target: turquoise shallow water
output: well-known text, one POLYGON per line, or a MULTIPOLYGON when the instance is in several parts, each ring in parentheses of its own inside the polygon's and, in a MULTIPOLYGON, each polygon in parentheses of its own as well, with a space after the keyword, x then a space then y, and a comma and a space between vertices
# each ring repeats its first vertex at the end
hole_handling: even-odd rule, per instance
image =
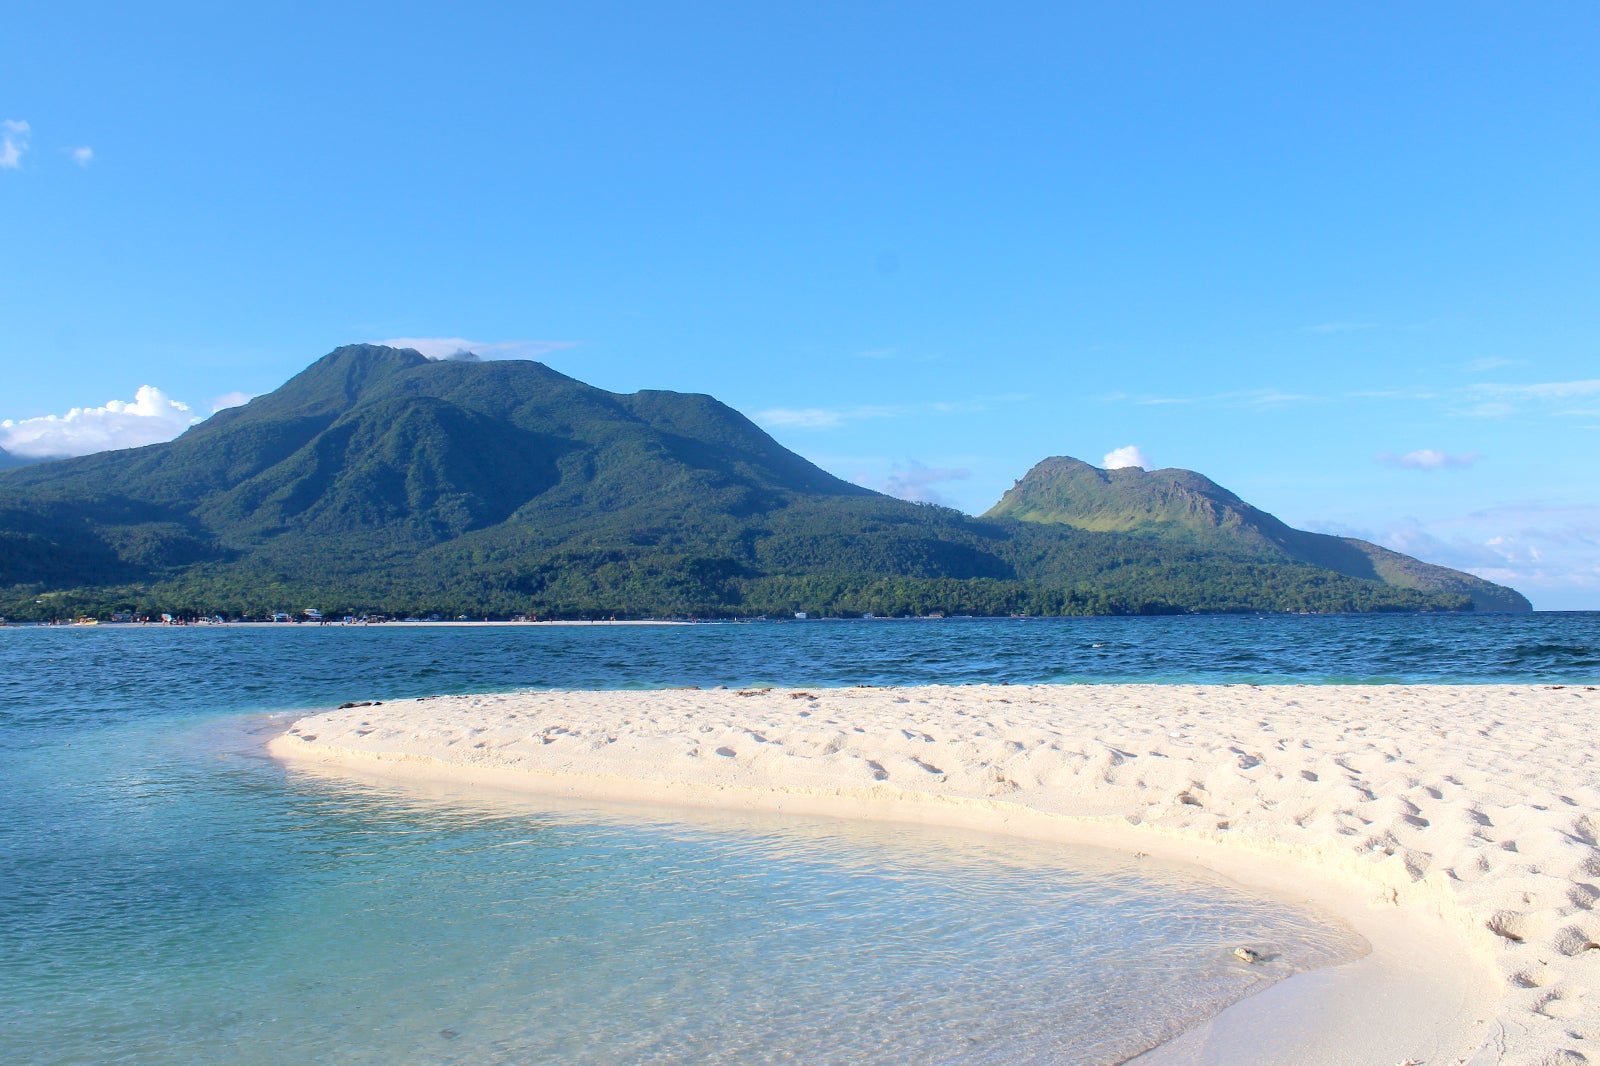
POLYGON ((9 1062, 761 1062, 1118 1061, 1283 973, 1348 956, 1358 947, 1348 935, 1193 871, 1080 849, 1029 846, 980 836, 802 820, 540 804, 510 797, 395 792, 297 776, 260 757, 257 741, 276 722, 255 717, 111 726, 54 751, 38 745, 5 767, 14 817, 0 837, 0 1057, 9 1062), (1283 956, 1264 968, 1242 966, 1227 955, 1236 943, 1260 944, 1283 956))
POLYGON ((1344 675, 1363 647, 1391 649, 1384 668, 1412 681, 1427 671, 1464 670, 1472 654, 1547 681, 1556 655, 1568 681, 1595 678, 1595 616, 1537 617, 1522 629, 1429 629, 1430 618, 1364 630, 1291 628, 1304 620, 1233 620, 1184 630, 1184 620, 1095 620, 1057 625, 1001 622, 560 629, 2 630, 0 641, 0 1060, 11 1062, 387 1062, 1114 1061, 1289 970, 1341 958, 1354 948, 1347 935, 1192 871, 1121 857, 958 834, 788 819, 567 807, 473 794, 425 795, 292 775, 260 755, 259 742, 298 709, 353 699, 534 686, 1046 680, 1083 675, 1111 648, 1104 679, 1204 680, 1249 664, 1314 679, 1344 675), (1242 967, 1226 954, 1237 943, 1259 944, 1280 957, 1263 968, 1242 967), (1394 657, 1406 643, 1431 650, 1411 666, 1394 657))

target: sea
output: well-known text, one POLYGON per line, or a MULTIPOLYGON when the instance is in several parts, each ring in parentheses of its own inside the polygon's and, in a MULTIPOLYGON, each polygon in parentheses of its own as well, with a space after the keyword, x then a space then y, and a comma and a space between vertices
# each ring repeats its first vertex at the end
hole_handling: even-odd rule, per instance
POLYGON ((1233 684, 1600 683, 1600 613, 1523 615, 874 620, 635 626, 125 626, 0 628, 0 1063, 402 1063, 1121 1062, 1286 975, 1356 957, 1362 943, 1330 917, 1291 908, 1201 870, 1113 853, 952 831, 807 818, 567 803, 508 794, 332 780, 282 768, 262 747, 299 714, 349 701, 524 689, 1120 682, 1233 684), (1253 967, 1231 956, 1243 944, 1267 955, 1253 967))

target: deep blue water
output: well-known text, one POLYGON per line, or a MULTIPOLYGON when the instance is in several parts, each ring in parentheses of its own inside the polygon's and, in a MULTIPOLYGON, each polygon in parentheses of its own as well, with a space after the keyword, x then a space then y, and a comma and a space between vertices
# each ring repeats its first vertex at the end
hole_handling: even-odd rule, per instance
POLYGON ((1600 614, 1466 617, 1122 619, 824 623, 669 627, 82 628, 0 629, 0 1062, 73 1062, 968 1061, 1112 1061, 1289 969, 1325 962, 1351 950, 1345 935, 1199 874, 1097 853, 1012 844, 979 836, 801 820, 580 807, 329 782, 286 771, 260 755, 260 741, 299 710, 352 700, 519 688, 1105 681, 1591 682, 1600 679, 1600 614), (1239 967, 1226 954, 1238 942, 1263 943, 1282 955, 1275 972, 1239 967))
POLYGON ((766 623, 663 626, 455 626, 89 627, 0 629, 0 729, 52 729, 80 722, 217 711, 278 710, 365 699, 527 688, 650 688, 687 686, 1134 682, 1155 683, 1593 683, 1600 679, 1600 612, 1511 615, 1194 617, 766 623), (72 694, 40 704, 41 693, 72 694))

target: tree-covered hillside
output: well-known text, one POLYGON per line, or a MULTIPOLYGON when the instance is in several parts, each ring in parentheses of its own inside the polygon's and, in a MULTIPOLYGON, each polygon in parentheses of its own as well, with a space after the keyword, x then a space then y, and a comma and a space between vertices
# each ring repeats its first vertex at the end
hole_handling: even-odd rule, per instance
POLYGON ((32 618, 128 610, 251 615, 315 605, 326 613, 748 616, 791 612, 1032 614, 1258 610, 1460 610, 1471 604, 1467 592, 1407 587, 1377 571, 1355 576, 1245 540, 1166 539, 999 516, 983 519, 891 498, 839 480, 781 446, 742 415, 707 396, 665 392, 607 393, 532 362, 432 362, 414 351, 359 345, 335 350, 271 394, 213 416, 170 443, 21 467, 0 474, 0 616, 32 618))
POLYGON ((986 514, 986 518, 1007 518, 1092 531, 1125 533, 1163 542, 1248 552, 1265 561, 1289 561, 1405 588, 1469 596, 1479 610, 1526 611, 1531 606, 1520 594, 1472 575, 1430 564, 1358 539, 1296 530, 1197 472, 1179 469, 1144 470, 1136 467, 1106 470, 1060 455, 1041 461, 986 514))

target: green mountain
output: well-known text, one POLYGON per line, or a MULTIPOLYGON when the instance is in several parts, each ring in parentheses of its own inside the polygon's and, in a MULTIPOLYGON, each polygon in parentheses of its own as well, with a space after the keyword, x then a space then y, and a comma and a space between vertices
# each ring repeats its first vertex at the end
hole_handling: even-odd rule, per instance
POLYGON ((0 473, 0 614, 20 619, 127 609, 254 615, 314 605, 326 612, 717 616, 786 613, 1103 613, 1268 610, 1450 610, 1470 607, 1470 592, 1406 583, 1378 570, 1354 575, 1253 543, 1161 537, 1002 517, 975 519, 945 508, 907 503, 842 481, 783 448, 742 415, 708 396, 666 392, 608 393, 529 361, 431 361, 414 351, 357 344, 336 350, 270 394, 213 416, 169 443, 21 467, 0 473))
POLYGON ((1459 571, 1426 563, 1359 539, 1296 530, 1197 472, 1179 469, 1101 469, 1064 455, 1042 460, 984 516, 1060 525, 1082 530, 1120 533, 1226 551, 1243 551, 1259 558, 1298 562, 1354 577, 1425 592, 1467 595, 1479 611, 1528 611, 1531 604, 1517 592, 1459 571))

